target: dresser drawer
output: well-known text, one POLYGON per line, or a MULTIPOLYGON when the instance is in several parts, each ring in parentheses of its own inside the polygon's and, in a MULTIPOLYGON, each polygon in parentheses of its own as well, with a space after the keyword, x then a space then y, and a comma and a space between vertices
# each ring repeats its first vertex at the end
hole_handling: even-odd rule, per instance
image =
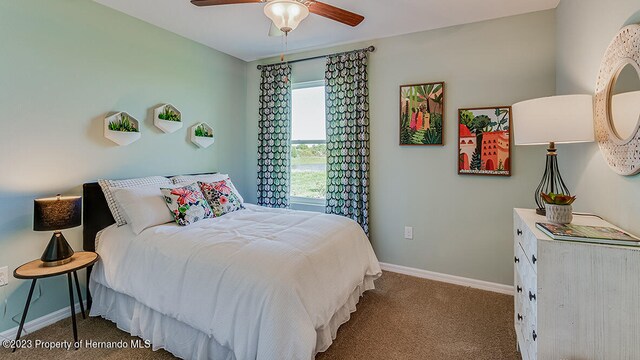
POLYGON ((515 282, 514 303, 515 307, 514 312, 514 324, 518 339, 518 343, 522 351, 528 346, 525 341, 525 336, 524 336, 527 332, 526 324, 529 310, 527 308, 528 304, 524 296, 524 285, 519 273, 516 270, 516 275, 514 281, 515 282))
POLYGON ((524 290, 521 296, 522 300, 521 308, 524 313, 523 320, 519 325, 521 330, 524 345, 525 349, 523 351, 521 346, 521 353, 525 354, 527 355, 523 355, 523 359, 537 360, 537 354, 538 333, 537 326, 537 305, 536 300, 531 300, 529 297, 529 290, 524 290))
POLYGON ((527 341, 527 355, 529 359, 536 360, 537 358, 537 352, 539 339, 538 334, 537 326, 534 322, 525 326, 527 333, 526 337, 527 341))
POLYGON ((514 299, 516 303, 528 304, 531 303, 529 295, 530 293, 534 293, 537 286, 537 276, 531 265, 526 259, 526 255, 520 243, 515 242, 514 251, 514 279, 515 287, 514 291, 515 297, 514 299))
POLYGON ((526 288, 536 288, 536 274, 533 266, 531 262, 527 261, 527 255, 521 243, 515 241, 514 250, 514 265, 515 271, 520 274, 520 278, 522 281, 522 285, 526 288))
POLYGON ((535 281, 535 274, 531 265, 526 259, 526 256, 520 243, 515 238, 514 245, 514 324, 518 343, 523 360, 534 359, 529 356, 532 347, 531 328, 531 322, 536 320, 529 318, 533 312, 530 308, 531 303, 528 297, 528 290, 535 281))
POLYGON ((527 309, 527 321, 530 323, 535 323, 537 316, 538 290, 537 292, 537 278, 536 274, 531 270, 522 274, 523 288, 522 297, 522 301, 527 305, 523 307, 527 309))
POLYGON ((537 273, 538 256, 537 249, 537 239, 531 230, 524 223, 523 225, 521 221, 518 217, 518 221, 515 224, 515 238, 521 245, 524 251, 526 260, 532 267, 533 271, 537 273))

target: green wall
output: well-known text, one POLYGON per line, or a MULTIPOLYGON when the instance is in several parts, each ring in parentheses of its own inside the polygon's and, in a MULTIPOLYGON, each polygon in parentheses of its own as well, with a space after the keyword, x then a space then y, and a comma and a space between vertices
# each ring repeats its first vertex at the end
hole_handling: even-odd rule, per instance
MULTIPOLYGON (((242 191, 245 187, 243 173, 246 91, 246 63, 88 0, 21 0, 0 2, 0 173, 0 267, 9 266, 10 272, 23 263, 39 257, 50 237, 50 232, 32 232, 32 202, 34 198, 56 194, 81 194, 81 184, 101 177, 114 178, 218 170, 230 173, 242 191), (128 146, 120 148, 103 137, 102 120, 107 112, 125 110, 142 122, 142 139, 128 146), (185 126, 175 134, 163 134, 152 125, 151 112, 154 106, 169 101, 182 111, 185 126), (216 144, 205 150, 200 150, 188 142, 187 128, 200 120, 212 125, 216 134, 216 144)), ((41 297, 32 304, 28 321, 69 305, 65 277, 43 280, 41 297)), ((9 286, 0 288, 0 333, 17 325, 10 318, 22 311, 29 283, 11 278, 9 286), (3 317, 4 299, 8 299, 7 315, 3 317)), ((75 250, 81 250, 81 228, 64 231, 75 250)))
MULTIPOLYGON (((562 0, 557 10, 557 90, 559 94, 594 93, 600 64, 608 45, 620 29, 627 24, 640 23, 640 3, 636 0, 601 1, 597 0, 562 0)), ((640 234, 640 223, 638 219, 640 212, 640 176, 627 177, 618 175, 609 168, 595 143, 563 145, 559 146, 559 162, 563 174, 572 186, 570 189, 577 195, 578 199, 574 204, 576 210, 597 213, 613 223, 636 234, 640 234)))
MULTIPOLYGON (((513 265, 512 207, 533 207, 533 192, 543 172, 545 147, 513 147, 513 177, 457 175, 457 109, 463 107, 508 105, 522 100, 555 94, 555 16, 553 10, 547 11, 365 42, 293 55, 290 59, 335 52, 375 45, 376 50, 370 57, 369 69, 371 128, 371 240, 380 261, 400 265, 505 284, 513 282, 513 265), (445 128, 445 147, 400 147, 398 143, 399 85, 434 81, 446 81, 445 128), (404 225, 414 226, 414 240, 403 240, 404 225)), ((246 183, 251 185, 244 197, 255 202, 256 152, 259 71, 255 68, 257 64, 278 61, 274 58, 248 64, 247 83, 246 183)), ((324 64, 321 60, 295 64, 292 77, 294 82, 323 79, 324 64)))

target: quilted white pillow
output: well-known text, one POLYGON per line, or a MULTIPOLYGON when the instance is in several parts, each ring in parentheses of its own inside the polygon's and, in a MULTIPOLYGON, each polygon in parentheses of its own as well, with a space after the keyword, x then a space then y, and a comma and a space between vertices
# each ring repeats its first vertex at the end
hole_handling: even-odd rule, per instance
MULTIPOLYGON (((160 189, 160 185, 152 185, 148 186, 131 188, 117 188, 111 189, 119 207, 122 211, 127 223, 132 227, 133 232, 137 235, 147 228, 158 225, 168 223, 174 221, 173 216, 165 204, 164 198, 160 189)), ((174 185, 162 185, 165 189, 174 185)))
POLYGON ((129 188, 142 187, 150 185, 157 185, 166 186, 174 184, 170 179, 162 176, 153 176, 148 177, 120 180, 106 180, 102 179, 98 181, 105 196, 109 208, 116 222, 117 226, 121 226, 127 223, 122 211, 118 206, 112 192, 114 188, 129 188))
POLYGON ((182 175, 174 176, 170 178, 174 184, 190 184, 198 181, 205 182, 213 182, 225 180, 230 177, 228 174, 212 173, 210 174, 188 175, 182 175))
POLYGON ((244 199, 231 181, 228 174, 223 174, 215 173, 213 174, 187 175, 182 175, 170 177, 174 184, 180 184, 184 185, 196 182, 211 183, 225 180, 231 188, 234 193, 238 198, 240 200, 241 204, 244 203, 244 199))

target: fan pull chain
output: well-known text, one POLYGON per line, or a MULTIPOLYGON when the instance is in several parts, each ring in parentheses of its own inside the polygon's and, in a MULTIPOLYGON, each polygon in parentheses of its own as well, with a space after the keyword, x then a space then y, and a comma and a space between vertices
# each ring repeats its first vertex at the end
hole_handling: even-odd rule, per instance
MULTIPOLYGON (((288 32, 285 32, 283 42, 284 40, 284 51, 281 55, 280 59, 281 63, 287 63, 283 60, 285 59, 285 54, 288 50, 288 32)), ((287 84, 289 81, 288 76, 284 75, 283 78, 284 83, 287 84)))
POLYGON ((286 50, 287 44, 286 46, 286 41, 287 33, 285 33, 285 36, 281 38, 281 42, 282 48, 284 48, 283 52, 281 54, 280 58, 280 62, 284 62, 284 57, 286 50))

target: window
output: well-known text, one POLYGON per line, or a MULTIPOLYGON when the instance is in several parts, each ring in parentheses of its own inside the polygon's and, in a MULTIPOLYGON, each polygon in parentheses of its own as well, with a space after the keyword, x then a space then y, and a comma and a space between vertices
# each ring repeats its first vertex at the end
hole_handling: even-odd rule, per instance
POLYGON ((325 101, 324 80, 312 82, 293 84, 292 89, 292 114, 291 185, 290 194, 292 202, 315 204, 323 204, 326 197, 326 141, 325 118, 325 101))

